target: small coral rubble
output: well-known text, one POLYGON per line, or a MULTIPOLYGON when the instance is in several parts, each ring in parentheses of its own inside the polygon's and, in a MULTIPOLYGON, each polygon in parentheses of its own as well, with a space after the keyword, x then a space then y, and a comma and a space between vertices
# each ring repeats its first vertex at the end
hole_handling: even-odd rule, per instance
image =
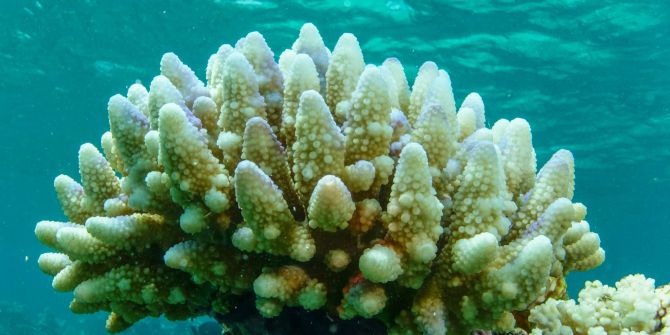
POLYGON ((260 33, 253 32, 232 45, 223 45, 209 59, 205 84, 171 52, 162 57, 159 74, 147 89, 140 84, 131 85, 126 96, 114 95, 108 104, 110 131, 102 135, 103 156, 93 144, 83 144, 79 154, 81 184, 66 175, 55 178, 56 193, 69 222, 41 221, 34 230, 40 241, 57 252, 43 254, 38 263, 44 272, 54 276, 53 287, 60 291, 74 291, 73 313, 110 312, 106 329, 118 333, 144 317, 164 315, 175 320, 209 313, 228 314, 249 294, 255 294, 257 311, 269 318, 279 315, 285 306, 324 311, 342 319, 379 318, 391 333, 464 333, 478 329, 507 330, 527 326, 528 311, 535 306, 530 319, 542 323, 539 312, 553 308, 565 294, 565 275, 572 270, 586 270, 597 266, 605 259, 597 234, 589 231, 584 204, 573 203, 574 171, 572 154, 560 149, 537 173, 529 123, 522 119, 500 120, 486 129, 484 105, 478 93, 469 94, 457 110, 448 73, 431 62, 424 63, 410 91, 401 63, 392 57, 379 66, 365 64, 357 39, 351 34, 342 35, 331 55, 313 24, 305 24, 292 48, 283 52, 277 61, 260 33))

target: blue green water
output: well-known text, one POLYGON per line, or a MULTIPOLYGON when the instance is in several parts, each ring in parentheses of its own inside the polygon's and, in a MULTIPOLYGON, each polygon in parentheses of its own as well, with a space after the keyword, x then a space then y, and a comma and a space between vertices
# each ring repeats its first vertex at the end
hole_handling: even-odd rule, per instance
MULTIPOLYGON (((103 334, 104 315, 74 316, 67 309, 69 295, 52 292, 49 278, 36 267, 37 256, 46 250, 33 236, 34 223, 42 219, 63 219, 52 189, 53 178, 60 173, 77 176, 77 148, 84 142, 98 143, 101 134, 108 129, 106 105, 109 96, 123 92, 138 79, 147 85, 157 72, 161 54, 172 50, 203 78, 207 59, 222 43, 232 43, 250 31, 259 30, 277 55, 290 46, 304 21, 316 24, 331 50, 340 34, 349 31, 359 38, 367 63, 378 63, 393 55, 401 60, 412 79, 421 63, 430 59, 449 71, 458 102, 470 91, 478 91, 484 98, 489 125, 498 118, 525 117, 533 127, 533 141, 541 164, 558 148, 567 148, 575 154, 577 182, 575 200, 587 203, 590 228, 599 233, 608 258, 600 268, 568 278, 573 294, 585 280, 600 279, 609 284, 626 274, 641 272, 657 279, 658 284, 670 282, 670 71, 670 1, 567 0, 532 1, 494 0, 422 1, 418 0, 276 1, 245 0, 231 1, 5 1, 0 1, 0 196, 0 334, 32 334, 41 329, 43 334, 103 334)), ((187 324, 170 325, 157 321, 145 321, 128 332, 137 333, 179 333, 187 324)))

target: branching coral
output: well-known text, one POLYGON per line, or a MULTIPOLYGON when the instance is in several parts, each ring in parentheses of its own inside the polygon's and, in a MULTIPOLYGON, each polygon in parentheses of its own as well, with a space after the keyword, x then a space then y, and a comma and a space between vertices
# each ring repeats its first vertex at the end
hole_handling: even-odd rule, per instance
POLYGON ((422 65, 410 91, 401 62, 389 57, 381 66, 365 65, 357 39, 344 33, 331 55, 313 24, 306 24, 291 49, 283 52, 277 64, 261 33, 251 33, 232 46, 224 44, 208 61, 205 84, 173 53, 166 54, 148 90, 140 84, 131 85, 126 96, 114 95, 108 103, 110 131, 101 136, 104 156, 91 144, 82 145, 79 156, 81 184, 66 175, 55 178, 56 193, 69 222, 41 221, 34 230, 40 241, 57 252, 43 254, 38 263, 43 271, 54 276, 54 290, 75 292, 70 308, 76 313, 110 312, 106 329, 117 333, 144 317, 164 315, 175 320, 210 313, 226 314, 238 307, 245 296, 254 295, 259 314, 269 318, 281 314, 285 306, 324 311, 342 318, 379 318, 392 333, 464 333, 477 329, 507 330, 527 326, 528 311, 535 307, 531 320, 541 320, 539 312, 557 307, 555 301, 565 296, 565 275, 572 270, 588 270, 605 260, 597 234, 589 231, 584 204, 571 202, 574 184, 573 156, 566 150, 558 151, 537 174, 529 124, 523 119, 501 120, 486 129, 484 102, 478 94, 470 93, 457 111, 449 74, 430 61, 422 65))
POLYGON ((533 328, 532 334, 587 334, 591 335, 608 334, 670 334, 670 318, 667 313, 670 306, 670 286, 667 285, 655 288, 654 281, 638 274, 625 277, 616 283, 615 287, 610 287, 598 281, 587 282, 585 288, 579 293, 578 302, 574 300, 557 300, 552 298, 532 309, 528 318, 533 328))

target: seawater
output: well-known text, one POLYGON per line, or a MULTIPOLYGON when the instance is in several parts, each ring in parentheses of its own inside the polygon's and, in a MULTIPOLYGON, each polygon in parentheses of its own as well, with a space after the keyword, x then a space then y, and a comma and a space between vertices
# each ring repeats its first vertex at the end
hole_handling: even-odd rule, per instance
MULTIPOLYGON (((49 278, 38 270, 35 259, 46 250, 33 236, 34 223, 42 219, 63 219, 52 189, 53 178, 60 173, 77 176, 77 148, 84 142, 99 143, 99 137, 108 127, 106 104, 111 95, 124 92, 135 80, 148 84, 157 72, 161 54, 172 50, 203 79, 207 59, 222 43, 233 43, 248 32, 259 30, 277 55, 292 44, 302 23, 314 22, 331 50, 340 34, 349 31, 359 38, 367 63, 380 63, 389 56, 400 58, 411 81, 421 63, 430 59, 450 72, 458 104, 472 90, 484 96, 488 125, 500 118, 525 117, 531 124, 539 164, 543 164, 557 148, 567 148, 575 154, 577 178, 575 200, 587 204, 590 227, 600 235, 608 259, 598 269, 569 276, 570 292, 574 295, 586 280, 599 279, 608 284, 629 273, 644 273, 663 285, 670 280, 670 91, 670 1, 574 0, 518 1, 473 0, 435 1, 408 0, 282 1, 243 0, 231 1, 101 1, 25 1, 7 0, 0 2, 0 267, 0 334, 104 334, 104 315, 73 315, 66 309, 71 295, 52 292, 49 278)), ((188 334, 191 324, 147 320, 130 329, 127 334, 188 334)))

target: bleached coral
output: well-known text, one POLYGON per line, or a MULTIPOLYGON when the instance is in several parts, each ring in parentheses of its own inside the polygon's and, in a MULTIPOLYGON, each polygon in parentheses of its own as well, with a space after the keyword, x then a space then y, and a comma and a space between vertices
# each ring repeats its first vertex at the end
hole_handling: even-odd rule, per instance
MULTIPOLYGON (((277 62, 260 32, 249 33, 233 46, 225 44, 208 59, 205 84, 173 53, 166 54, 148 90, 140 84, 131 85, 126 96, 114 95, 108 105, 110 129, 101 139, 104 156, 91 144, 83 144, 79 157, 81 184, 68 176, 58 176, 54 183, 58 199, 69 222, 41 221, 34 230, 39 241, 57 252, 42 254, 38 266, 53 278, 53 288, 59 291, 75 291, 70 309, 77 313, 110 312, 106 329, 118 333, 144 317, 164 315, 175 320, 206 314, 228 314, 251 297, 263 317, 277 317, 286 306, 337 313, 343 320, 357 317, 382 319, 391 333, 463 333, 477 329, 509 330, 526 324, 527 311, 535 307, 532 318, 556 306, 565 293, 564 276, 571 270, 588 270, 605 260, 598 236, 589 229, 584 205, 572 202, 575 164, 569 150, 559 150, 537 175, 530 125, 523 119, 503 120, 486 129, 484 102, 477 92, 468 95, 457 112, 449 75, 431 61, 423 64, 410 90, 401 61, 390 57, 379 66, 365 65, 359 43, 352 34, 343 34, 331 54, 314 25, 306 24, 291 49, 283 52, 277 62)), ((647 329, 630 318, 631 329, 647 329)))
POLYGON ((604 285, 599 281, 587 282, 585 288, 580 291, 578 301, 572 300, 557 300, 552 298, 532 309, 529 318, 533 334, 666 334, 670 332, 670 323, 666 316, 670 302, 669 287, 665 286, 655 288, 654 280, 646 278, 639 274, 626 276, 615 284, 615 287, 604 285))

